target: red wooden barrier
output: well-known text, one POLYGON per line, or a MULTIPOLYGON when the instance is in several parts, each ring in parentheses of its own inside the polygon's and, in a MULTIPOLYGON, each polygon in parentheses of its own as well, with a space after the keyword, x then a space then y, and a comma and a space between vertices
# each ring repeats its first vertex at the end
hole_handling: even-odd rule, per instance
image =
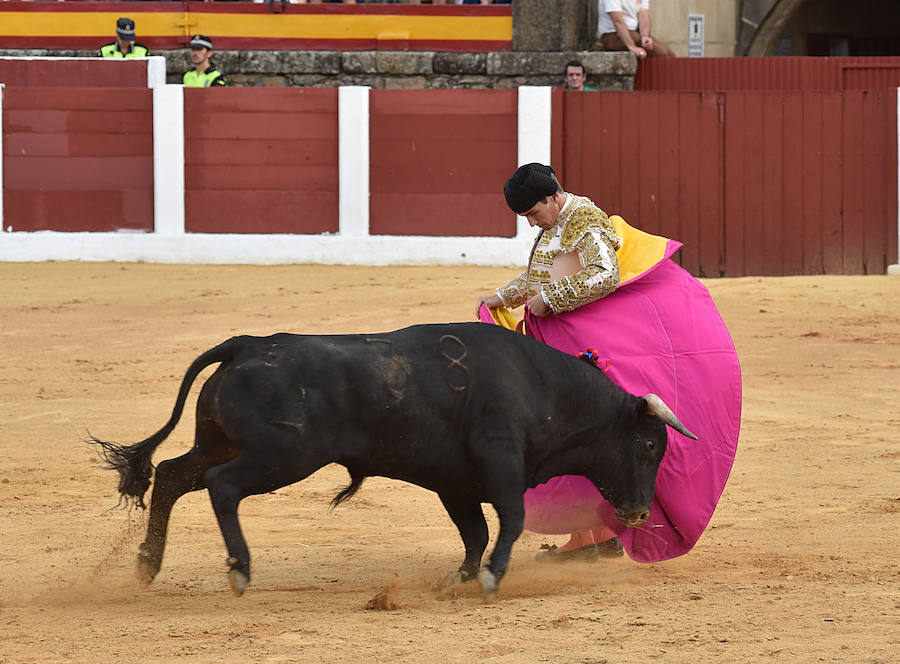
POLYGON ((683 265, 695 274, 718 275, 722 241, 719 221, 722 207, 720 97, 717 93, 688 93, 648 94, 600 92, 564 95, 565 150, 563 155, 564 185, 568 191, 587 195, 609 214, 620 214, 628 221, 651 233, 661 233, 685 242, 679 257, 683 265))
POLYGON ((517 90, 372 90, 370 103, 371 125, 371 233, 390 235, 471 236, 514 236, 516 231, 515 217, 508 211, 501 193, 504 183, 515 168, 517 155, 517 90))
POLYGON ((808 90, 874 89, 900 86, 900 56, 831 58, 807 57, 650 58, 641 63, 636 74, 634 90, 653 91, 808 90))
POLYGON ((0 58, 0 83, 14 87, 148 87, 147 61, 141 60, 117 59, 69 59, 63 60, 41 59, 20 59, 0 58))
POLYGON ((897 107, 895 90, 835 92, 746 91, 678 93, 598 93, 557 95, 553 114, 561 113, 564 122, 563 183, 568 190, 588 195, 609 214, 616 213, 645 230, 684 241, 680 261, 693 274, 710 276, 779 275, 835 273, 882 274, 897 255, 897 107))
POLYGON ((124 229, 153 230, 152 94, 150 89, 9 88, 3 93, 4 199, 4 225, 18 231, 50 230, 65 231, 106 231, 124 229))
POLYGON ((338 128, 336 88, 189 89, 185 91, 185 184, 186 230, 190 232, 229 233, 311 233, 338 232, 338 128))

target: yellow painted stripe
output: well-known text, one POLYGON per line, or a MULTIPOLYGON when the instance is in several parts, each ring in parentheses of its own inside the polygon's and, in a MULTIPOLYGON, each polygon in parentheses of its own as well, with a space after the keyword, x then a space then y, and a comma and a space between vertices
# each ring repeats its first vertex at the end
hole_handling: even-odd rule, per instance
MULTIPOLYGON (((227 14, 139 13, 134 15, 138 40, 150 36, 177 36, 199 33, 213 37, 242 37, 320 39, 374 39, 380 34, 407 35, 409 39, 430 40, 477 40, 508 41, 512 39, 512 19, 508 16, 462 17, 440 16, 372 15, 269 15, 227 14)), ((45 36, 49 37, 82 36, 114 37, 117 14, 110 13, 24 12, 1 12, 0 35, 11 37, 45 36)))

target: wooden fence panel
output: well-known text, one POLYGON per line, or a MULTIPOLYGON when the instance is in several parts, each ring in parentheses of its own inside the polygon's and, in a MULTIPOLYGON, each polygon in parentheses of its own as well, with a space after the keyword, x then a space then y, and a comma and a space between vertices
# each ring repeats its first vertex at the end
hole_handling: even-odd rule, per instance
MULTIPOLYGON (((660 229, 661 234, 669 236, 682 242, 684 246, 678 255, 681 265, 693 274, 700 274, 699 234, 700 172, 699 168, 701 131, 698 119, 700 106, 700 94, 678 94, 679 110, 677 117, 677 133, 679 140, 678 178, 680 183, 678 200, 665 202, 672 211, 672 216, 677 223, 672 225, 672 230, 660 229)), ((640 226, 640 220, 635 219, 636 225, 640 226)))
POLYGON ((804 201, 807 197, 806 186, 806 178, 813 179, 815 172, 811 165, 804 163, 803 139, 804 109, 802 92, 785 92, 783 98, 783 148, 781 152, 783 199, 781 215, 784 222, 781 226, 781 271, 785 274, 803 274, 803 209, 804 201))
POLYGON ((724 208, 723 221, 725 237, 724 250, 725 276, 730 277, 742 276, 749 273, 746 259, 748 242, 753 247, 753 239, 750 235, 749 223, 746 214, 745 188, 743 184, 746 177, 746 156, 752 142, 744 128, 746 121, 746 102, 744 96, 738 93, 732 93, 728 98, 723 146, 724 158, 724 208))
POLYGON ((3 90, 3 172, 4 226, 15 231, 55 230, 67 231, 153 230, 152 92, 148 89, 84 88, 60 88, 46 89, 9 87, 3 90))
POLYGON ((697 275, 709 277, 717 277, 722 275, 724 268, 724 233, 722 225, 723 203, 723 179, 724 101, 722 93, 704 93, 699 98, 700 110, 698 117, 700 128, 700 159, 698 173, 700 180, 698 219, 698 231, 699 265, 697 275))
POLYGON ((823 175, 825 171, 823 133, 823 95, 813 92, 802 92, 800 96, 799 118, 795 116, 796 108, 792 109, 789 122, 794 142, 785 158, 790 180, 786 184, 790 192, 796 188, 797 199, 791 198, 792 204, 785 212, 800 231, 789 235, 793 239, 787 250, 786 268, 790 274, 818 274, 822 272, 822 234, 820 230, 823 213, 823 175), (798 266, 791 254, 798 251, 801 259, 798 266))
POLYGON ((683 241, 684 245, 677 259, 690 272, 702 276, 785 275, 833 273, 882 274, 896 256, 897 182, 896 92, 892 90, 832 91, 739 90, 726 92, 633 92, 562 96, 565 145, 563 150, 567 190, 588 195, 610 214, 620 214, 639 228, 683 241))
POLYGON ((373 90, 370 99, 370 161, 370 232, 375 235, 473 236, 515 236, 516 218, 507 208, 501 192, 517 161, 517 90, 373 90))
POLYGON ((822 136, 823 140, 823 204, 821 228, 822 239, 823 273, 838 274, 843 272, 842 250, 842 187, 843 173, 840 165, 842 161, 842 117, 843 95, 822 94, 823 114, 822 136))
POLYGON ((863 107, 861 94, 848 93, 843 96, 842 123, 841 131, 842 139, 842 226, 841 230, 842 264, 841 272, 847 274, 857 274, 862 272, 863 263, 862 258, 863 247, 862 226, 865 214, 863 133, 862 128, 863 107))
POLYGON ((660 170, 662 161, 661 156, 655 159, 646 159, 642 157, 650 150, 657 154, 661 147, 660 142, 661 126, 664 122, 660 110, 658 94, 643 97, 635 115, 637 140, 629 149, 637 160, 637 177, 632 179, 639 185, 636 207, 642 228, 648 232, 658 234, 660 230, 659 195, 661 184, 660 170))
MULTIPOLYGON (((764 198, 766 154, 763 137, 765 129, 763 109, 764 101, 760 95, 751 93, 739 93, 745 108, 744 118, 745 144, 744 181, 732 181, 732 185, 741 189, 744 204, 743 217, 745 244, 744 262, 746 274, 766 274, 765 250, 765 216, 776 213, 764 198)), ((735 95, 731 93, 727 96, 730 105, 735 95)), ((726 229, 731 220, 725 219, 726 229)))
POLYGON ((708 269, 717 276, 721 257, 721 231, 715 223, 701 228, 700 217, 704 212, 713 218, 721 214, 721 125, 716 94, 647 94, 598 92, 587 95, 564 94, 562 112, 565 116, 564 185, 568 191, 588 196, 609 214, 620 214, 630 223, 647 231, 679 239, 686 245, 676 259, 695 273, 701 270, 700 246, 707 246, 708 269))
POLYGON ((11 87, 146 87, 148 83, 148 65, 146 60, 134 59, 46 59, 8 58, 0 57, 0 82, 11 87))
POLYGON ((761 219, 762 249, 762 273, 769 275, 783 274, 782 263, 784 218, 783 213, 784 181, 784 128, 783 123, 784 101, 784 93, 780 91, 769 92, 762 104, 762 117, 763 121, 761 167, 763 171, 763 189, 760 193, 765 206, 761 219))
POLYGON ((862 96, 862 154, 864 197, 861 222, 863 247, 862 254, 863 272, 869 274, 885 273, 888 264, 893 263, 898 253, 889 239, 898 237, 895 232, 897 216, 897 195, 891 195, 897 185, 897 158, 896 145, 897 115, 891 102, 897 100, 894 91, 877 90, 858 93, 862 96))
POLYGON ((900 57, 890 56, 855 57, 774 57, 669 58, 649 58, 640 65, 636 74, 634 89, 640 91, 711 91, 760 90, 811 91, 897 88, 900 84, 900 57))
POLYGON ((332 88, 268 88, 256 89, 222 88, 218 89, 185 89, 185 201, 186 231, 200 233, 311 233, 338 232, 338 193, 337 90, 332 88))
POLYGON ((663 204, 668 201, 678 201, 680 196, 680 171, 676 166, 679 162, 680 148, 678 125, 680 97, 672 95, 658 95, 660 124, 659 137, 659 186, 657 212, 658 216, 654 232, 661 233, 663 228, 672 228, 677 237, 681 237, 681 219, 663 204))

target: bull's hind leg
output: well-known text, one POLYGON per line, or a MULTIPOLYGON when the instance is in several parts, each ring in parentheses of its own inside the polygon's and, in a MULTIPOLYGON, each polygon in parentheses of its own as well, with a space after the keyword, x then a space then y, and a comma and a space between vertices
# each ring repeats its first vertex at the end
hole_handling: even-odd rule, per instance
POLYGON ((203 488, 202 473, 206 470, 199 462, 198 454, 193 450, 181 456, 162 462, 157 466, 150 507, 150 513, 145 541, 139 547, 137 566, 138 579, 149 584, 160 570, 166 539, 168 524, 174 503, 184 494, 203 488))
POLYGON ((253 449, 244 449, 240 455, 231 461, 206 472, 205 481, 216 516, 228 551, 229 581, 235 594, 242 595, 250 581, 250 554, 241 530, 237 512, 240 501, 247 496, 266 493, 302 480, 334 460, 331 456, 306 454, 297 449, 296 440, 276 434, 267 438, 257 432, 253 449))
POLYGON ((477 576, 482 557, 489 539, 489 534, 480 503, 459 495, 441 493, 440 498, 451 519, 458 529, 465 547, 465 558, 458 571, 452 574, 450 580, 451 585, 470 581, 477 576))
POLYGON ((137 570, 138 578, 147 583, 151 582, 160 570, 165 546, 168 525, 172 509, 176 501, 187 493, 205 488, 204 475, 207 470, 228 460, 233 455, 226 452, 230 446, 220 443, 224 440, 219 429, 198 424, 195 437, 196 445, 184 455, 160 463, 156 469, 146 538, 139 548, 137 570))

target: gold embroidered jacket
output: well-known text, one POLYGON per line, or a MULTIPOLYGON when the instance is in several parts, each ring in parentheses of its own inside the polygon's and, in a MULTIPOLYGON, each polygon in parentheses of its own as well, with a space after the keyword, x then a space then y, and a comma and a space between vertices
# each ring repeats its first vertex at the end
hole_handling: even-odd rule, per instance
POLYGON ((570 196, 569 204, 562 210, 555 225, 544 233, 535 251, 531 266, 530 291, 526 292, 527 276, 524 272, 496 292, 507 308, 515 308, 539 293, 554 313, 569 311, 608 295, 618 286, 621 277, 615 252, 621 245, 621 240, 616 234, 606 214, 586 197, 570 196), (554 259, 560 254, 575 251, 583 269, 554 281, 551 276, 554 259))

